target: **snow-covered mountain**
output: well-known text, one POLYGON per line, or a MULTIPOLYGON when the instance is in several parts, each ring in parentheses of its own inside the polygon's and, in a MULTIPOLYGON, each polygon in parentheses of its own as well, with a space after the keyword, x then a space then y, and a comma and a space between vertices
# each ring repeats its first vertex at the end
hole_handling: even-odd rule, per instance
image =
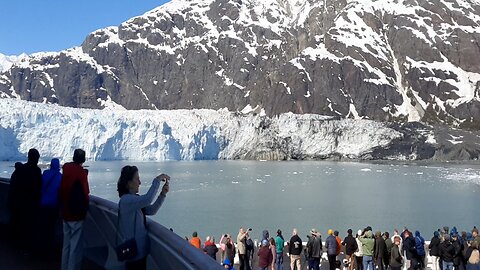
POLYGON ((102 108, 113 105, 131 109, 219 109, 225 107, 232 111, 239 111, 247 106, 263 108, 269 116, 288 112, 301 113, 316 113, 326 115, 381 120, 419 120, 465 126, 480 126, 480 4, 478 0, 265 0, 174 0, 141 16, 133 18, 118 26, 101 29, 90 34, 81 46, 60 52, 34 54, 16 63, 0 76, 0 97, 17 97, 27 100, 85 108, 102 108))
POLYGON ((444 130, 435 130, 430 127, 415 123, 399 125, 369 120, 338 119, 318 115, 285 113, 272 117, 251 113, 246 114, 230 112, 225 109, 217 110, 144 110, 134 111, 106 109, 102 110, 67 108, 49 104, 42 104, 14 99, 0 99, 1 116, 0 127, 0 160, 16 160, 23 159, 30 148, 34 147, 38 149, 45 160, 55 156, 69 161, 74 149, 79 147, 85 149, 92 160, 110 160, 115 159, 138 160, 250 159, 263 160, 306 159, 377 159, 416 160, 424 159, 441 160, 464 159, 478 159, 480 154, 480 145, 471 144, 463 141, 480 141, 480 133, 458 131, 454 133, 444 130))
POLYGON ((0 53, 0 73, 1 73, 10 69, 14 64, 15 63, 19 61, 23 58, 29 57, 26 54, 22 54, 18 56, 7 56, 5 55, 0 53))

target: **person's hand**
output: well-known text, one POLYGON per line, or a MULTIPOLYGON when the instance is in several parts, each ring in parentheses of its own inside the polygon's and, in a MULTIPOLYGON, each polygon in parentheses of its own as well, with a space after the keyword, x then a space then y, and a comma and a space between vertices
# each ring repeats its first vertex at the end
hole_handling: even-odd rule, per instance
POLYGON ((170 180, 170 176, 169 176, 166 174, 162 174, 154 178, 157 179, 160 181, 163 181, 168 182, 170 180))
POLYGON ((167 179, 166 181, 162 188, 161 195, 166 196, 166 195, 169 191, 169 182, 167 179))

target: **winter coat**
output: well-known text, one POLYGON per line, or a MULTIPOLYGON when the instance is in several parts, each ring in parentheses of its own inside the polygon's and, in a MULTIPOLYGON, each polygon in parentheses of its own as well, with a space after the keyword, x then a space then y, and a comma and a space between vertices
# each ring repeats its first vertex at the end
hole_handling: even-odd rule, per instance
POLYGON ((357 251, 353 254, 357 257, 363 257, 363 248, 362 244, 359 239, 359 238, 354 239, 356 240, 357 246, 357 251))
POLYGON ((386 238, 385 241, 387 256, 389 256, 391 253, 391 251, 393 247, 393 243, 391 239, 390 238, 386 238))
POLYGON ((302 242, 301 238, 297 235, 295 235, 291 237, 289 244, 289 251, 290 255, 300 255, 303 249, 302 242))
POLYGON ((237 249, 239 254, 242 255, 246 254, 246 234, 243 233, 239 233, 237 237, 237 249))
POLYGON ((390 266, 393 267, 402 267, 403 265, 403 259, 400 253, 399 246, 395 245, 392 248, 390 258, 390 266))
POLYGON ((321 258, 322 254, 322 242, 321 237, 310 237, 310 238, 307 244, 308 256, 310 258, 321 258))
POLYGON ((385 240, 381 237, 377 237, 375 240, 375 246, 374 257, 377 258, 383 258, 385 257, 387 252, 387 248, 385 242, 385 240))
POLYGON ((20 163, 15 165, 15 170, 12 174, 10 180, 8 203, 11 213, 15 215, 19 214, 21 216, 30 218, 37 213, 40 205, 42 181, 41 171, 37 164, 31 163, 20 164, 20 163))
POLYGON ((201 239, 198 237, 192 237, 189 242, 190 242, 191 245, 199 249, 201 248, 201 239))
POLYGON ((272 262, 273 260, 273 256, 271 251, 269 247, 267 246, 263 246, 258 250, 258 254, 259 260, 258 265, 260 268, 264 268, 269 266, 272 262))
POLYGON ((440 256, 440 238, 438 236, 434 236, 431 240, 431 241, 428 247, 430 250, 430 256, 440 256))
POLYGON ((44 207, 54 208, 58 208, 59 204, 58 197, 58 193, 60 185, 62 178, 62 174, 60 171, 60 163, 58 159, 54 158, 51 161, 50 169, 44 171, 42 177, 42 189, 41 200, 40 204, 44 207))
POLYGON ((76 181, 80 181, 86 201, 89 202, 89 193, 88 174, 88 170, 84 169, 81 165, 72 162, 64 164, 63 168, 63 172, 62 179, 59 190, 59 199, 60 199, 63 218, 66 221, 80 221, 85 219, 86 214, 74 214, 69 208, 69 203, 70 193, 72 188, 76 181))
POLYGON ((406 252, 406 256, 408 260, 410 260, 417 257, 415 238, 412 237, 414 236, 409 236, 409 237, 405 239, 403 244, 403 248, 406 252))
POLYGON ((455 266, 461 265, 463 262, 463 246, 459 240, 455 241, 453 241, 452 244, 455 250, 454 257, 453 261, 455 266))
POLYGON ((418 256, 422 257, 426 255, 425 250, 425 241, 423 237, 422 237, 418 231, 416 231, 415 234, 415 242, 417 254, 418 256))
POLYGON ((345 250, 346 254, 350 256, 351 255, 357 250, 358 246, 356 240, 352 235, 348 235, 344 240, 342 244, 343 245, 345 246, 345 250))
POLYGON ((203 249, 205 253, 211 257, 212 259, 216 260, 216 255, 219 250, 215 244, 210 242, 206 242, 205 245, 204 249, 203 249))
POLYGON ((363 251, 363 255, 366 256, 372 256, 374 255, 375 241, 372 237, 372 233, 371 231, 367 231, 365 234, 365 236, 360 236, 359 239, 362 244, 363 251))
POLYGON ((455 249, 451 242, 449 241, 445 241, 440 244, 440 249, 439 247, 440 252, 440 256, 443 261, 449 262, 453 262, 453 260, 455 253, 455 249))
POLYGON ((328 236, 326 240, 326 244, 327 254, 330 255, 336 255, 337 253, 337 246, 338 244, 335 236, 331 235, 329 236, 328 236))

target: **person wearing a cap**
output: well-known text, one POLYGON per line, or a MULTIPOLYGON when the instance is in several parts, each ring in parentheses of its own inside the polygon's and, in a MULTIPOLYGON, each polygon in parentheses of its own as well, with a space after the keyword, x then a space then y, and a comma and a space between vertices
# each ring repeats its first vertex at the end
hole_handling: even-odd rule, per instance
POLYGON ((310 231, 311 235, 307 244, 308 255, 309 261, 309 269, 319 270, 320 268, 319 267, 320 261, 322 254, 322 243, 321 236, 317 231, 316 229, 313 229, 310 231))
POLYGON ((451 242, 450 241, 450 235, 448 234, 444 234, 444 240, 440 245, 440 255, 442 262, 442 270, 453 270, 453 261, 455 253, 455 249, 451 242))
POLYGON ((259 256, 258 266, 259 266, 261 270, 268 270, 268 266, 270 266, 271 265, 273 260, 273 256, 271 251, 268 245, 268 240, 264 239, 263 238, 261 247, 258 251, 258 258, 259 256))
POLYGON ((352 229, 348 229, 347 231, 347 235, 341 244, 346 247, 345 248, 346 259, 349 263, 349 270, 353 270, 354 266, 354 261, 353 263, 354 257, 354 252, 357 250, 358 246, 356 241, 352 234, 352 229))
POLYGON ((389 262, 390 268, 392 270, 401 270, 401 269, 403 265, 403 258, 400 252, 400 247, 399 249, 401 238, 399 235, 395 235, 394 238, 394 244, 392 248, 391 255, 389 262))
POLYGON ((354 253, 356 266, 355 267, 356 270, 363 270, 363 248, 362 244, 359 239, 359 238, 362 234, 362 230, 358 230, 356 237, 357 249, 358 250, 354 253))
POLYGON ((330 270, 334 270, 336 269, 335 265, 337 252, 337 246, 338 244, 336 238, 333 234, 333 230, 331 229, 328 230, 328 235, 329 235, 326 240, 326 245, 327 253, 329 264, 329 268, 330 270))

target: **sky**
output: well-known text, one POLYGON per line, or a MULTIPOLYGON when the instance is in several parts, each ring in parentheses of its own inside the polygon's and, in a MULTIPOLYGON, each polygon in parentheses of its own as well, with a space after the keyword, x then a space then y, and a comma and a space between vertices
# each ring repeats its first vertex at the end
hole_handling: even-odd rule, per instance
POLYGON ((88 34, 98 29, 114 25, 118 25, 132 17, 140 15, 165 3, 170 0, 77 0, 73 1, 67 0, 0 0, 0 53, 7 55, 18 55, 22 53, 29 54, 42 51, 58 51, 80 45, 88 34))

